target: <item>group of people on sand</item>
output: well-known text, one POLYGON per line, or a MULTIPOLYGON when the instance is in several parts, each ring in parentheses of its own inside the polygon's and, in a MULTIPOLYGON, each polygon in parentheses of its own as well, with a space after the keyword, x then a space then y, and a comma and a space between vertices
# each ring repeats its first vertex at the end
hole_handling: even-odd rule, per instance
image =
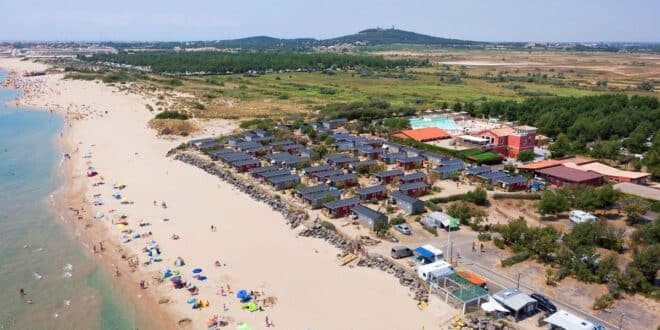
MULTIPOLYGON (((24 288, 20 288, 19 293, 19 295, 22 297, 20 298, 25 298, 27 295, 27 293, 24 288)), ((34 302, 30 299, 28 299, 25 301, 29 304, 31 304, 34 302)))

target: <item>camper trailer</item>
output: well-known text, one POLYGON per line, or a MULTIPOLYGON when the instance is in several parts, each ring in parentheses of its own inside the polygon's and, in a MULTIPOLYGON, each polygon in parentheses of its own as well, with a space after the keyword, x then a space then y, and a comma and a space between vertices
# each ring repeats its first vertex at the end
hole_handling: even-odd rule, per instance
POLYGON ((417 268, 417 273, 420 279, 424 280, 426 282, 435 282, 437 279, 453 274, 454 270, 452 266, 448 263, 444 261, 437 261, 431 264, 421 265, 417 268))
POLYGON ((597 220, 597 217, 587 212, 579 210, 574 210, 570 212, 570 214, 569 219, 575 223, 591 222, 597 220))
POLYGON ((423 265, 432 263, 443 260, 443 251, 429 244, 417 248, 414 250, 415 262, 419 263, 423 265))

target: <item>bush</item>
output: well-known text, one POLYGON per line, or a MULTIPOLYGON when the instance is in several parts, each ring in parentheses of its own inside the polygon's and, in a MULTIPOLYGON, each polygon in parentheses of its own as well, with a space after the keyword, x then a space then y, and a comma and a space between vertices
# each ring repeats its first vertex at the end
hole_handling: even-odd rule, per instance
POLYGON ((490 241, 492 237, 491 233, 483 232, 478 234, 478 240, 482 242, 486 241, 490 241))
POLYGON ((440 203, 445 203, 453 201, 457 201, 463 199, 464 194, 456 194, 452 195, 448 195, 450 196, 432 198, 427 201, 435 204, 440 203))
POLYGON ((502 266, 505 267, 513 265, 521 262, 526 260, 530 257, 530 253, 526 251, 522 251, 522 252, 517 253, 510 257, 506 259, 502 260, 502 266))
POLYGON ((477 188, 464 194, 462 198, 465 201, 471 202, 477 205, 486 205, 487 203, 487 193, 484 189, 480 188, 477 188))
POLYGON ((404 223, 406 223, 406 220, 402 217, 394 217, 390 222, 391 225, 396 225, 404 223))
POLYGON ((189 115, 175 111, 163 111, 155 116, 156 119, 172 119, 185 120, 189 119, 189 115))
POLYGON ((495 238, 493 241, 494 245, 498 248, 500 249, 504 249, 506 248, 506 244, 505 244, 503 239, 499 238, 495 238))
POLYGON ((509 199, 530 200, 539 200, 541 199, 541 195, 537 193, 517 193, 513 194, 501 193, 494 193, 492 196, 493 199, 509 199))
POLYGON ((336 228, 334 224, 328 221, 321 221, 320 225, 321 225, 322 228, 336 232, 336 228))
POLYGON ((433 227, 422 226, 424 229, 435 236, 438 236, 437 228, 433 227))
POLYGON ((534 160, 535 156, 533 151, 529 150, 523 150, 525 151, 521 151, 517 156, 517 160, 518 160, 522 162, 528 162, 534 160))
POLYGON ((595 299, 592 307, 593 307, 594 310, 599 310, 607 308, 613 305, 615 300, 613 296, 609 293, 606 293, 595 299))

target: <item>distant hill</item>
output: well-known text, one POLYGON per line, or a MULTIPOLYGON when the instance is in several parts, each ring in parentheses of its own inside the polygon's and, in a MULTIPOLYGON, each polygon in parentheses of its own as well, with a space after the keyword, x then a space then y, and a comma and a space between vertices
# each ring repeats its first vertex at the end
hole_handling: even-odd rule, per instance
POLYGON ((396 29, 386 29, 374 28, 364 30, 352 35, 348 35, 330 39, 320 40, 319 43, 324 45, 341 44, 380 45, 405 44, 438 45, 436 46, 455 46, 482 45, 487 44, 482 42, 437 37, 396 29))

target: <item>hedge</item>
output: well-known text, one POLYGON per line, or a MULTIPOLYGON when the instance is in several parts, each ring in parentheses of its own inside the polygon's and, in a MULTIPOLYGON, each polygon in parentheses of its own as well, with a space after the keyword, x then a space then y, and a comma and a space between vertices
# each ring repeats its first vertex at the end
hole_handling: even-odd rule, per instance
POLYGON ((454 201, 462 200, 464 195, 465 194, 453 194, 455 195, 450 195, 443 197, 437 197, 429 199, 428 201, 434 203, 444 203, 454 201))
POLYGON ((513 193, 509 194, 505 193, 495 193, 492 195, 493 199, 510 199, 531 200, 539 200, 541 199, 541 195, 537 193, 513 193))

